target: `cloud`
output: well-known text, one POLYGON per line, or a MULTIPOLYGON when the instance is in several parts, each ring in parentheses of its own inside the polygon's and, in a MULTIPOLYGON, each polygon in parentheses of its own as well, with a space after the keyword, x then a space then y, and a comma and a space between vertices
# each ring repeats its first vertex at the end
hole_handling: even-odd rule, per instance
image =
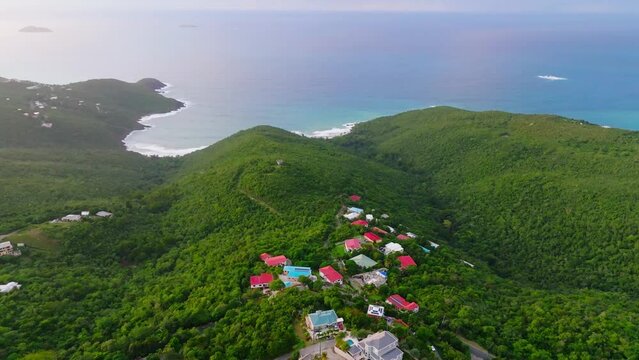
POLYGON ((111 10, 117 11, 136 10, 226 10, 251 11, 417 11, 440 12, 501 13, 639 13, 639 1, 631 0, 614 0, 610 1, 594 0, 473 0, 89 0, 0 0, 0 13, 18 12, 23 13, 70 12, 80 11, 85 12, 111 10))

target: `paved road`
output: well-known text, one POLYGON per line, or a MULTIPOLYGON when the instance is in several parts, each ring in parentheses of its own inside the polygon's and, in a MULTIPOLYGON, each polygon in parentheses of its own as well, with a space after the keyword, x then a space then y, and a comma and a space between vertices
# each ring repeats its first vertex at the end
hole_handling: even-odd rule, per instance
MULTIPOLYGON (((314 344, 300 350, 300 360, 307 360, 312 359, 314 355, 318 355, 320 350, 320 346, 323 353, 326 353, 329 360, 344 360, 343 358, 335 353, 333 349, 335 345, 335 339, 323 341, 320 343, 314 344)), ((279 357, 273 360, 289 360, 291 355, 290 353, 279 357)), ((296 359, 290 359, 293 360, 298 360, 296 359)))
POLYGON ((470 340, 464 338, 460 336, 457 337, 469 347, 471 355, 471 360, 492 360, 495 356, 491 354, 486 350, 476 343, 470 340))

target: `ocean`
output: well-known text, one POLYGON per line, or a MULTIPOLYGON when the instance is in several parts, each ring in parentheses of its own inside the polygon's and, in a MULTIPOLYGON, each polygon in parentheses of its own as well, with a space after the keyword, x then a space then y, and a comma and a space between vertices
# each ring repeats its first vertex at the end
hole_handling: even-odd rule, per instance
POLYGON ((110 13, 61 16, 54 19, 0 19, 0 76, 58 84, 97 78, 116 78, 132 82, 150 76, 170 84, 167 95, 188 102, 189 107, 170 116, 147 118, 148 129, 132 133, 126 140, 128 148, 145 154, 180 155, 211 144, 242 129, 264 124, 309 134, 412 109, 448 105, 474 110, 494 109, 525 113, 554 113, 607 126, 639 130, 639 23, 631 16, 593 15, 481 15, 459 14, 240 12, 141 12, 126 14, 110 13), (51 27, 53 33, 21 33, 16 30, 28 25, 51 27))

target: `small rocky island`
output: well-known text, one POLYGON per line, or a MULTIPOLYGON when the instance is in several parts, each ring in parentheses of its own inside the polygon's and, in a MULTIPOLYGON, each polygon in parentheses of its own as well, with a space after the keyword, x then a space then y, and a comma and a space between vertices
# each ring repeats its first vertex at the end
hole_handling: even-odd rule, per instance
POLYGON ((28 26, 19 30, 19 32, 28 33, 47 33, 54 32, 50 29, 45 27, 32 26, 28 26))

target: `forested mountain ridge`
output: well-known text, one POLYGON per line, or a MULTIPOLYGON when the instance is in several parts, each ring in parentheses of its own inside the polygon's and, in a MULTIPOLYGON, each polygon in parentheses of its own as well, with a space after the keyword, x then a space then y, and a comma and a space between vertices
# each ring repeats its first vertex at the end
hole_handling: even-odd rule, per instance
POLYGON ((358 125, 351 134, 335 141, 347 147, 396 167, 427 176, 437 198, 451 208, 456 215, 454 243, 485 260, 501 275, 530 282, 547 288, 565 287, 625 291, 637 296, 639 290, 639 133, 616 129, 608 129, 578 121, 547 115, 522 115, 499 112, 473 112, 443 107, 438 107, 379 119, 358 125))

